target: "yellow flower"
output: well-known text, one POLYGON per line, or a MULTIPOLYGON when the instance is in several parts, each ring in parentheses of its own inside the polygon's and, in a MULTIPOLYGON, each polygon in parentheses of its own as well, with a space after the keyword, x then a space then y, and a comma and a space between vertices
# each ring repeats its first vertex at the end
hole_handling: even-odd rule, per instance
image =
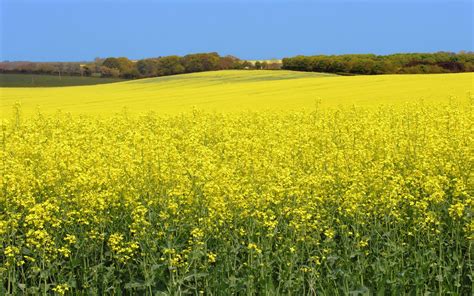
POLYGON ((249 250, 254 251, 259 254, 263 252, 262 251, 257 245, 253 243, 249 243, 247 247, 249 250))
POLYGON ((139 248, 138 243, 134 242, 125 242, 123 235, 116 233, 109 236, 108 244, 112 251, 115 257, 119 262, 124 263, 133 257, 136 253, 139 248))
POLYGON ((58 284, 58 285, 51 289, 55 292, 60 295, 64 295, 66 292, 70 290, 70 288, 68 284, 58 284))
POLYGON ((335 231, 334 230, 329 228, 330 229, 326 229, 324 232, 325 236, 329 239, 330 239, 334 238, 335 234, 335 231))
POLYGON ((462 218, 464 211, 465 205, 462 203, 457 203, 452 205, 451 205, 449 209, 448 210, 449 214, 453 219, 457 219, 462 218))
POLYGON ((215 253, 211 252, 210 251, 207 255, 208 259, 208 262, 211 263, 215 263, 216 261, 217 255, 215 253))
POLYGON ((64 239, 66 241, 70 244, 72 245, 76 243, 77 241, 77 239, 75 235, 68 234, 64 239))
POLYGON ((357 245, 359 248, 363 248, 368 246, 368 243, 369 239, 364 239, 360 241, 359 241, 357 245))

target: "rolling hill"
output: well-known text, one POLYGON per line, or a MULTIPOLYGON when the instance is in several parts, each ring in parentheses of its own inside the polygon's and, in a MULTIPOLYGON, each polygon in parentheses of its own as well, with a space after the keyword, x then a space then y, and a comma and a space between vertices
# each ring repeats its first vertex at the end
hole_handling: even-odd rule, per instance
POLYGON ((119 112, 125 108, 131 112, 146 112, 153 111, 159 114, 175 114, 195 108, 211 111, 226 112, 253 110, 285 110, 312 109, 318 104, 323 107, 336 107, 340 105, 374 106, 382 104, 400 104, 421 100, 425 102, 446 102, 454 96, 465 102, 473 89, 474 73, 446 74, 400 75, 356 76, 336 76, 327 74, 285 71, 248 71, 231 70, 227 71, 206 72, 137 80, 100 85, 86 86, 37 88, 0 88, 2 117, 9 116, 12 106, 17 102, 21 102, 23 114, 32 114, 38 110, 45 114, 59 110, 76 114, 87 114, 104 115, 119 112))

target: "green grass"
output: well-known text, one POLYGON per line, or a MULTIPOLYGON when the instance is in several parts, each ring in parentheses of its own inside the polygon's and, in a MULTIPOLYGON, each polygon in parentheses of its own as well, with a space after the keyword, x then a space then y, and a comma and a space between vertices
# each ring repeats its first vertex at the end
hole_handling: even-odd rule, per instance
POLYGON ((48 87, 69 86, 92 85, 108 83, 115 82, 124 81, 123 79, 113 78, 86 77, 72 76, 64 76, 48 75, 26 74, 0 74, 0 87, 48 87))

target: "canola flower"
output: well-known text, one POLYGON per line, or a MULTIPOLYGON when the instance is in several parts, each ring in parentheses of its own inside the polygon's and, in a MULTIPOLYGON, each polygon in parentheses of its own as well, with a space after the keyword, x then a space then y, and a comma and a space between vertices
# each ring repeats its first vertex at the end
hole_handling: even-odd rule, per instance
POLYGON ((55 115, 18 116, 2 121, 0 132, 0 262, 0 295, 44 294, 73 295, 135 294, 142 295, 251 294, 342 295, 367 292, 382 295, 399 295, 407 293, 469 295, 472 291, 474 222, 473 217, 473 106, 453 103, 448 105, 414 104, 373 108, 342 108, 295 112, 245 112, 226 114, 195 111, 172 116, 118 114, 110 117, 55 115))

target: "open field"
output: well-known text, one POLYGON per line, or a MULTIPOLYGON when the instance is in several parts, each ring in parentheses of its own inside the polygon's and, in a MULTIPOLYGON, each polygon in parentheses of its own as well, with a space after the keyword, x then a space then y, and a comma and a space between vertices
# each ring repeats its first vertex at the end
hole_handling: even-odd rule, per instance
POLYGON ((90 114, 103 115, 119 112, 126 106, 130 112, 146 112, 153 111, 159 114, 174 114, 196 108, 209 111, 276 110, 288 110, 313 109, 317 103, 324 107, 333 107, 344 105, 368 106, 385 104, 399 104, 423 100, 427 102, 447 102, 452 95, 464 101, 473 90, 474 73, 419 75, 389 75, 344 77, 325 74, 284 71, 217 71, 137 80, 103 85, 57 88, 0 88, 1 101, 0 106, 3 112, 9 111, 14 103, 21 102, 24 114, 33 114, 38 108, 42 112, 50 113, 59 110, 76 114, 90 114))
POLYGON ((53 87, 66 86, 89 85, 93 85, 100 84, 123 81, 123 79, 111 78, 87 77, 73 76, 69 76, 47 75, 25 74, 0 74, 0 87, 53 87))
POLYGON ((261 62, 261 63, 265 62, 269 64, 274 63, 282 64, 282 60, 280 59, 267 59, 265 60, 246 60, 249 62, 253 64, 254 66, 256 62, 261 62))
POLYGON ((474 99, 467 94, 473 89, 473 74, 336 77, 312 73, 250 71, 224 71, 131 81, 97 86, 22 89, 1 88, 3 118, 0 123, 0 294, 123 295, 472 295, 474 222, 473 218, 474 118, 474 99), (126 106, 130 112, 119 112, 126 106))

